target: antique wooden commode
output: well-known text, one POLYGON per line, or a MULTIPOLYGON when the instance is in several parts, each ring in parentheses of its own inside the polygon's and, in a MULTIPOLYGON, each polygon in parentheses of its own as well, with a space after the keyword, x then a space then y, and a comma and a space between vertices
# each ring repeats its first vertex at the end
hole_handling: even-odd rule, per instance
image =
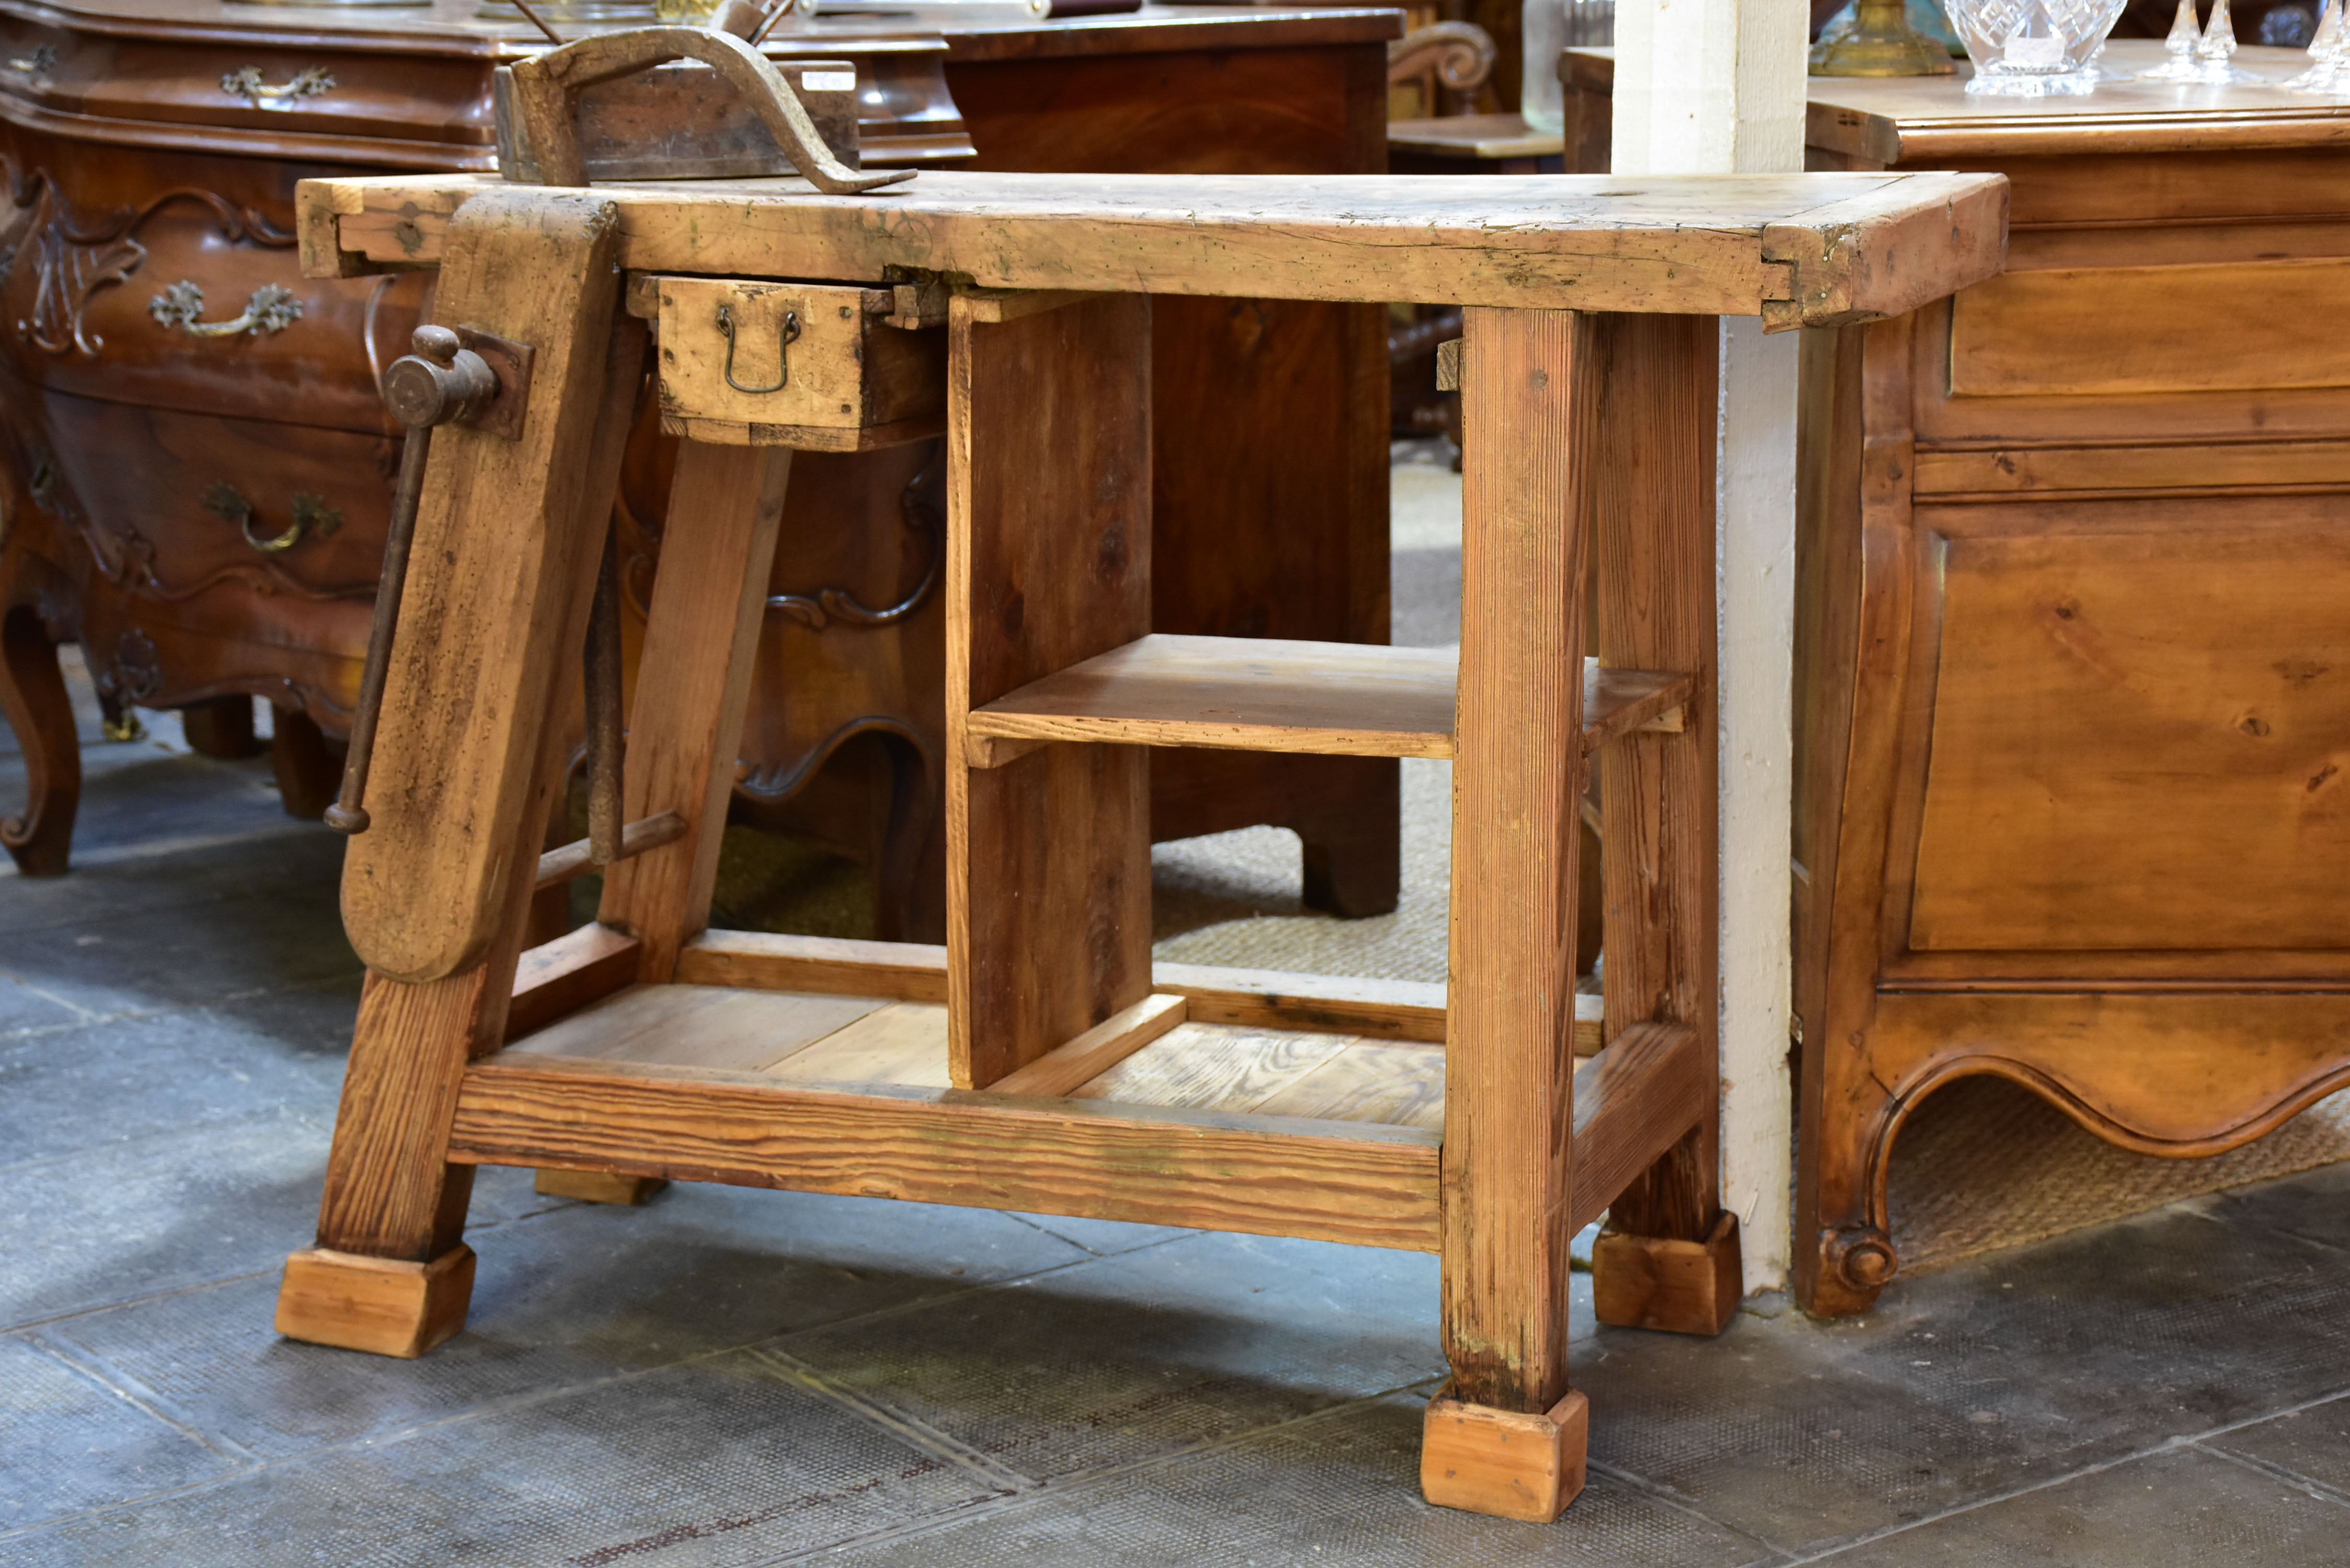
MULTIPOLYGON (((2004 182, 1966 174, 1688 178, 1073 177, 930 173, 885 189, 827 194, 795 178, 541 189, 457 175, 307 182, 300 195, 306 265, 323 275, 438 265, 440 320, 406 372, 442 418, 421 491, 343 908, 369 968, 315 1247, 289 1260, 277 1323, 298 1339, 412 1356, 463 1325, 473 1258, 460 1238, 474 1165, 540 1166, 1220 1228, 1440 1252, 1451 1385, 1429 1408, 1422 1481, 1431 1501, 1521 1518, 1554 1518, 1582 1484, 1585 1406, 1566 1386, 1567 1241, 1606 1210, 1596 1289, 1605 1321, 1715 1333, 1738 1298, 1737 1230, 1715 1192, 1714 316, 1759 313, 1781 327, 1898 314, 1997 271, 2004 240, 2004 182), (1460 303, 1466 445, 1463 618, 1460 659, 1424 649, 1149 635, 1151 295, 1460 303), (945 429, 950 451, 949 940, 943 950, 705 930, 735 729, 793 450, 910 439, 945 429), (1147 774, 1156 746, 1454 759, 1455 810, 1450 1006, 1399 1006, 1372 984, 1195 971, 1153 985, 1147 774), (525 953, 523 913, 536 883, 576 871, 588 848, 539 852, 560 756, 549 742, 591 622, 618 453, 651 323, 665 418, 687 437, 628 732, 625 797, 598 923, 525 953), (1578 1068, 1570 1053, 1578 812, 1587 755, 1606 784, 1607 1047, 1578 1068), (1587 563, 1596 556, 1596 628, 1582 625, 1587 563)), ((561 64, 530 78, 543 167, 561 179, 561 64)))

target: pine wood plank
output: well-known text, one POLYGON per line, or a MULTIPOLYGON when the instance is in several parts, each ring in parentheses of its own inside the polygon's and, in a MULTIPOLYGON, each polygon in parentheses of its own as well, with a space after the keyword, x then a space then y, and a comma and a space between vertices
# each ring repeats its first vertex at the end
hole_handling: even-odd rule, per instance
MULTIPOLYGON (((1458 656, 1451 649, 1153 634, 1019 689, 970 714, 966 732, 984 743, 965 747, 972 767, 997 767, 1054 742, 1206 747, 1300 753, 1451 758, 1458 656)), ((1596 658, 1585 660, 1585 751, 1643 729, 1678 732, 1692 685, 1689 676, 1662 671, 1602 668, 1596 658)))
MULTIPOLYGON (((1635 733, 1599 753, 1607 1037, 1612 1041, 1645 1021, 1678 1022, 1697 1030, 1711 1062, 1718 1026, 1718 875, 1714 442, 1719 353, 1717 323, 1700 317, 1610 316, 1593 322, 1593 348, 1606 390, 1597 406, 1593 486, 1597 651, 1607 664, 1689 671, 1692 682, 1679 733, 1635 733)), ((1718 1110, 1710 1103, 1690 1140, 1623 1193, 1614 1219, 1627 1232, 1699 1241, 1711 1231, 1718 1205, 1718 1110)))
POLYGON ((1116 1014, 1066 1044, 1025 1064, 992 1085, 993 1092, 1031 1096, 1066 1096, 1185 1022, 1187 1002, 1180 997, 1153 994, 1116 1014))
MULTIPOLYGON (((1401 176, 1329 176, 1275 184, 1260 177, 1209 175, 1027 175, 928 171, 910 184, 851 199, 816 197, 799 181, 712 181, 657 187, 606 187, 623 213, 625 265, 638 270, 870 279, 894 265, 966 275, 979 286, 1367 301, 1425 300, 1501 306, 1752 315, 1771 305, 1788 327, 1907 312, 1998 273, 2003 250, 2007 188, 2001 177, 1949 173, 1681 176, 1482 175, 1472 182, 1401 176)), ((460 174, 304 182, 301 210, 334 213, 338 256, 313 255, 324 276, 352 252, 372 263, 410 267, 436 260, 449 213, 494 181, 460 174)))
POLYGON ((672 812, 685 820, 685 831, 675 842, 617 865, 608 872, 598 919, 639 936, 644 946, 641 973, 649 982, 671 979, 681 946, 707 925, 727 802, 765 604, 768 578, 790 466, 790 449, 687 444, 681 449, 673 482, 663 551, 694 568, 658 576, 648 614, 631 710, 626 775, 626 819, 632 822, 672 812))
POLYGON ((481 963, 498 930, 509 883, 532 872, 515 854, 557 673, 577 670, 571 617, 591 585, 605 514, 585 503, 604 468, 595 439, 610 366, 617 301, 615 211, 608 202, 570 192, 484 191, 455 221, 437 313, 535 346, 530 415, 518 440, 457 425, 439 431, 421 493, 402 613, 389 663, 368 802, 372 826, 350 841, 341 893, 346 929, 359 954, 375 972, 412 982, 438 980, 481 963))
POLYGON ((1455 656, 1448 649, 1301 641, 1152 634, 1031 682, 972 712, 968 732, 983 736, 1352 755, 1449 757, 1452 751, 1455 656))
POLYGON ((1190 1024, 1171 1031, 1167 1036, 1069 1092, 1072 1098, 1141 1106, 1175 1106, 1247 1113, 1348 1045, 1350 1036, 1190 1024))
POLYGON ((475 1254, 460 1242, 427 1263, 395 1261, 318 1248, 291 1255, 287 1260, 276 1308, 275 1330, 287 1338, 403 1358, 419 1357, 463 1328, 475 1268, 475 1254))
POLYGON ((1602 1052, 1579 1065, 1574 1075, 1575 1111, 1571 1200, 1567 1208, 1569 1231, 1579 1231, 1617 1202, 1626 1189, 1711 1113, 1718 1098, 1718 1086, 1702 1035, 1693 1029, 1671 1023, 1640 1023, 1616 1036, 1602 1052))
POLYGON ((945 1002, 947 950, 941 945, 879 942, 719 929, 701 931, 681 947, 674 977, 677 982, 884 998, 899 1002, 945 1002))
POLYGON ((1445 1031, 1446 987, 1441 983, 1333 976, 1160 962, 1153 966, 1153 990, 1184 997, 1190 1002, 1188 1022, 1306 1030, 1381 1038, 1442 1043, 1445 1031))
POLYGON ((1385 1044, 1364 1041, 1353 1041, 1252 1108, 1261 1114, 1414 1127, 1440 1133, 1443 1125, 1444 1054, 1440 1046, 1385 1044))
POLYGON ((885 1004, 773 1063, 764 1070, 769 1076, 800 1083, 876 1084, 933 1088, 949 1087, 946 1011, 941 1004, 900 1002, 885 1004))
POLYGON ((533 1054, 758 1072, 887 1005, 878 999, 740 992, 719 987, 673 984, 639 985, 542 1029, 512 1049, 533 1054))
POLYGON ((1567 1231, 1558 1222, 1570 1199, 1571 1051, 1583 764, 1581 732, 1586 478, 1596 384, 1585 320, 1565 312, 1471 308, 1463 312, 1462 421, 1474 436, 1464 452, 1462 628, 1451 890, 1451 1002, 1443 1149, 1446 1195, 1443 1281, 1446 1350, 1461 1400, 1509 1412, 1544 1412, 1566 1393, 1567 1231))
POLYGON ((628 1174, 1056 1213, 1432 1251, 1440 1242, 1437 1136, 1419 1129, 879 1085, 855 1092, 794 1085, 754 1075, 566 1059, 511 1051, 475 1064, 465 1075, 457 1107, 452 1157, 475 1162, 607 1169, 628 1174))
POLYGON ((636 939, 593 921, 560 938, 524 952, 519 959, 504 1036, 509 1044, 635 981, 641 951, 636 939))
POLYGON ((951 304, 947 608, 947 937, 954 1082, 981 1089, 1142 999, 1150 991, 1148 754, 1126 746, 1048 747, 1002 768, 972 771, 965 756, 969 711, 1027 683, 1146 634, 1150 618, 1150 305, 1146 296, 1111 294, 989 325, 962 299, 951 304))

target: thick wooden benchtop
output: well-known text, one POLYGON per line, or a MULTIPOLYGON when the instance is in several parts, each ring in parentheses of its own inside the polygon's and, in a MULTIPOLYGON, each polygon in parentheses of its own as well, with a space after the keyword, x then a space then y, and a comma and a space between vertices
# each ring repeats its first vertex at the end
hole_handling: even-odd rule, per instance
MULTIPOLYGON (((977 286, 1360 301, 1419 300, 1498 306, 1763 317, 1773 329, 1898 315, 1999 273, 2004 252, 2007 184, 2002 176, 1956 173, 1670 176, 1325 177, 1307 180, 1187 175, 1037 175, 930 171, 910 183, 856 196, 820 196, 797 179, 600 186, 580 197, 610 202, 622 230, 622 265, 633 269, 719 275, 881 278, 889 268, 964 276, 977 286)), ((442 175, 303 182, 298 200, 305 269, 315 276, 436 265, 450 215, 475 194, 513 187, 486 177, 442 175)))

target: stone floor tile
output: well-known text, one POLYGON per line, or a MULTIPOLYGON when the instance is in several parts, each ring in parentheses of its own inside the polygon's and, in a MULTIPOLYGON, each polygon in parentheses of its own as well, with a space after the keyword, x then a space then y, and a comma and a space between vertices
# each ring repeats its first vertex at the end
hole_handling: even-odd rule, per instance
POLYGON ((2278 1468, 2350 1498, 2350 1394, 2324 1403, 2207 1439, 2203 1446, 2278 1468))
MULTIPOLYGON (((153 854, 94 859, 61 878, 0 877, 0 934, 15 935, 66 928, 69 935, 89 933, 94 922, 179 910, 185 921, 222 923, 233 935, 234 916, 218 912, 230 900, 251 899, 307 909, 317 922, 316 939, 323 944, 342 940, 338 891, 345 841, 316 826, 295 825, 300 832, 259 835, 153 854)), ((109 954, 130 978, 143 960, 136 950, 119 941, 109 954)))
POLYGON ((308 1244, 314 1233, 328 1136, 324 1127, 286 1117, 266 1116, 243 1122, 195 1127, 14 1167, 9 1173, 10 1223, 5 1269, 0 1269, 0 1329, 279 1265, 287 1251, 308 1244))
POLYGON ((2350 1162, 2315 1168, 2290 1177, 2229 1190, 2219 1195, 2210 1212, 2214 1221, 2278 1231, 2334 1249, 2345 1261, 2338 1266, 2350 1268, 2350 1162))
MULTIPOLYGON (((285 1341, 273 1332, 276 1272, 69 1319, 47 1331, 191 1425, 269 1458, 452 1417, 525 1395, 573 1386, 1066 1264, 1087 1254, 1001 1214, 875 1200, 707 1187, 676 1187, 638 1210, 571 1203, 536 1218, 468 1232, 480 1262, 466 1331, 419 1361, 384 1358, 285 1341)), ((512 1185, 526 1189, 526 1173, 500 1171, 512 1185)))
MULTIPOLYGON (((90 1018, 90 1012, 45 990, 35 977, 0 973, 0 1052, 7 1049, 10 1044, 29 1035, 71 1027, 90 1018)), ((0 1161, 8 1158, 5 1143, 0 1143, 0 1161)))
POLYGON ((41 1033, 12 1044, 0 1044, 0 1166, 266 1115, 333 1117, 341 1074, 340 1054, 286 1044, 212 1009, 191 1008, 41 1033))
POLYGON ((160 1419, 24 1337, 0 1339, 0 1562, 10 1559, 5 1534, 96 1508, 228 1475, 244 1463, 160 1419))
POLYGON ((1089 1252, 1104 1256, 1155 1245, 1196 1232, 1171 1227, 1046 1214, 1020 1214, 1015 1217, 1066 1240, 1089 1252))
POLYGON ((777 1348, 865 1397, 908 1414, 1017 1472, 1041 1480, 1135 1462, 1442 1375, 1437 1328, 1438 1276, 1435 1258, 1304 1241, 1205 1233, 905 1314, 788 1337, 777 1348))
POLYGON ((2339 1386, 2350 1347, 2350 1272, 2314 1246, 2181 1212, 2167 1213, 1980 1260, 1891 1286, 1866 1318, 1821 1325, 1793 1313, 1770 1321, 1742 1314, 1719 1341, 1605 1330, 1576 1351, 1576 1379, 1593 1401, 1593 1457, 1703 1504, 1709 1513, 1787 1549, 1816 1549, 2314 1397, 2339 1386))
POLYGON ((492 1417, 432 1425, 372 1442, 327 1449, 214 1486, 111 1511, 0 1542, 0 1555, 15 1568, 140 1568, 232 1564, 239 1568, 743 1568, 898 1521, 967 1506, 997 1491, 990 1479, 899 1438, 783 1377, 745 1354, 707 1359, 502 1408, 492 1417))
POLYGON ((2350 1510, 2212 1455, 2189 1449, 2157 1454, 1906 1530, 1825 1558, 1835 1568, 2018 1568, 2030 1564, 2064 1564, 2068 1568, 2211 1568, 2241 1564, 2269 1568, 2339 1568, 2350 1548, 2350 1510))
POLYGON ((355 974, 360 967, 343 933, 332 888, 299 894, 261 889, 200 908, 140 909, 11 933, 0 960, 0 973, 27 979, 51 995, 92 1012, 109 1015, 212 1002, 240 993, 306 985, 355 974))
POLYGON ((1424 1397, 1399 1396, 1343 1407, 1189 1456, 992 1505, 969 1521, 865 1542, 823 1560, 847 1568, 889 1564, 912 1568, 1129 1568, 1187 1563, 1337 1568, 1510 1568, 1519 1564, 1604 1564, 1607 1568, 1703 1568, 1755 1562, 1768 1555, 1756 1542, 1600 1475, 1562 1519, 1550 1526, 1516 1523, 1429 1506, 1418 1490, 1418 1450, 1424 1397))

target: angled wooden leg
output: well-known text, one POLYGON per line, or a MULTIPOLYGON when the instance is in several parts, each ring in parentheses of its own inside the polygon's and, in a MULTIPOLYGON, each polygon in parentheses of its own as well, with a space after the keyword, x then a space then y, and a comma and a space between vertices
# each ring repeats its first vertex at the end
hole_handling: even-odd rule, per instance
POLYGON ((1583 1470, 1582 1405, 1566 1388, 1575 954, 1582 784, 1582 628, 1586 552, 1580 502, 1588 378, 1583 325, 1572 312, 1471 308, 1464 312, 1462 413, 1470 441, 1464 460, 1462 632, 1456 738, 1451 970, 1444 1135, 1443 1314, 1451 1386, 1429 1409, 1423 1445, 1422 1490, 1432 1503, 1523 1519, 1552 1519, 1580 1490, 1583 1470))
MULTIPOLYGON (((1715 668, 1714 475, 1718 322, 1711 317, 1607 315, 1593 317, 1591 342, 1600 385, 1591 485, 1596 548, 1596 653, 1607 667, 1694 672, 1698 680, 1679 732, 1631 734, 1600 754, 1607 1039, 1640 1022, 1679 1022, 1697 1031, 1709 1061, 1718 1054, 1718 891, 1715 668)), ((1709 1097, 1703 1120, 1616 1200, 1593 1257, 1596 1309, 1601 1323, 1711 1334, 1725 1326, 1742 1294, 1737 1224, 1719 1205, 1718 1103, 1709 1097)))
POLYGON ((57 650, 33 605, 8 607, 0 622, 0 705, 17 738, 28 778, 28 800, 23 812, 0 821, 0 841, 26 877, 59 877, 67 871, 81 781, 79 742, 70 701, 58 665, 57 650))
POLYGON ((958 1086, 983 1088, 1141 999, 1149 990, 1149 763, 1140 747, 1051 744, 993 769, 970 767, 964 743, 969 710, 1149 632, 1150 306, 1145 296, 1099 296, 1035 310, 1035 299, 955 300, 950 313, 947 848, 951 1066, 958 1086))
POLYGON ((792 454, 790 448, 689 443, 680 449, 662 549, 672 568, 656 576, 632 702, 626 755, 624 816, 630 821, 673 810, 689 825, 681 839, 616 866, 607 875, 599 921, 635 935, 642 945, 640 978, 650 984, 671 980, 681 944, 706 928, 792 454))
POLYGON ((523 441, 460 429, 442 435, 427 477, 368 803, 374 820, 348 855, 342 904, 354 944, 369 965, 330 1154, 316 1248, 289 1259, 276 1323, 288 1336, 380 1354, 417 1355, 462 1328, 473 1271, 461 1239, 473 1169, 447 1159, 451 1121, 466 1062, 502 1042, 534 879, 529 876, 563 773, 555 670, 576 661, 628 422, 643 370, 643 326, 618 313, 610 211, 564 194, 501 192, 459 215, 440 295, 445 315, 532 343, 538 358, 523 441))

